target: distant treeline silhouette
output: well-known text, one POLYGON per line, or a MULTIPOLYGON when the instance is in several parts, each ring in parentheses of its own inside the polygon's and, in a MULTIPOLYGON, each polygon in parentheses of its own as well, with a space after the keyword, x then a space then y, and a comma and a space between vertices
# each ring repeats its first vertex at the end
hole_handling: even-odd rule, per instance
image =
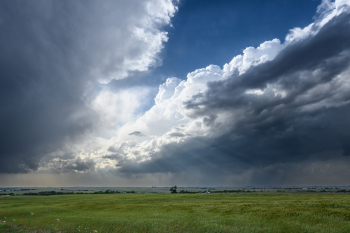
POLYGON ((25 193, 22 195, 41 195, 45 196, 50 195, 62 195, 71 194, 75 194, 72 192, 64 192, 48 191, 40 191, 42 192, 34 193, 25 193))

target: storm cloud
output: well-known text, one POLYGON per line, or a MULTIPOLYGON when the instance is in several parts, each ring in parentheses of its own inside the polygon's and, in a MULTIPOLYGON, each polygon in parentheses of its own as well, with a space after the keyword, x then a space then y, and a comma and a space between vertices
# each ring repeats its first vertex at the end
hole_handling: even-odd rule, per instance
MULTIPOLYGON (((101 83, 106 83, 113 79, 122 79, 127 77, 131 71, 146 71, 149 67, 159 65, 161 61, 158 55, 167 39, 166 32, 161 30, 163 26, 168 24, 177 8, 168 0, 141 1, 137 0, 127 1, 105 1, 101 2, 91 1, 18 1, 0 1, 0 96, 1 102, 0 125, 0 173, 25 173, 38 169, 40 161, 49 157, 56 158, 55 151, 68 150, 73 144, 96 130, 99 114, 92 103, 99 91, 101 83)), ((77 170, 86 170, 87 166, 78 161, 71 168, 77 170)))
POLYGON ((348 10, 326 23, 315 35, 290 44, 272 60, 252 68, 243 74, 223 81, 209 83, 208 91, 201 97, 187 102, 186 107, 194 110, 191 116, 195 117, 221 111, 238 112, 242 117, 235 120, 230 131, 214 143, 227 149, 232 156, 247 160, 254 164, 274 163, 304 158, 308 155, 329 150, 343 150, 346 155, 350 144, 348 129, 350 123, 346 120, 350 109, 348 104, 350 96, 348 87, 349 83, 350 45, 350 15, 348 10), (247 93, 247 90, 260 90, 258 94, 247 93), (234 137, 239 138, 235 140, 229 140, 234 137))

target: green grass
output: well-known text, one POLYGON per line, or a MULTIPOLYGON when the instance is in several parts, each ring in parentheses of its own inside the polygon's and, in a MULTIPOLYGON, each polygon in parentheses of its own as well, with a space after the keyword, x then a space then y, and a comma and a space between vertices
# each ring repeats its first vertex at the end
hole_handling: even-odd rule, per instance
POLYGON ((207 195, 187 194, 115 194, 113 195, 76 195, 54 196, 26 197, 0 198, 0 220, 7 223, 0 223, 0 232, 94 232, 94 230, 98 232, 299 232, 350 232, 350 194, 339 194, 335 195, 327 194, 220 194, 207 195))

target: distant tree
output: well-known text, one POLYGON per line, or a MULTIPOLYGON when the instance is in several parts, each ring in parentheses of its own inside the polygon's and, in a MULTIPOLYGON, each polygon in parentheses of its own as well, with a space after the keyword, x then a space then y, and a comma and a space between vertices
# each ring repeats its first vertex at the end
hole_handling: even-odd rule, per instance
POLYGON ((173 186, 175 187, 171 187, 169 191, 171 191, 171 193, 177 193, 177 186, 173 186))

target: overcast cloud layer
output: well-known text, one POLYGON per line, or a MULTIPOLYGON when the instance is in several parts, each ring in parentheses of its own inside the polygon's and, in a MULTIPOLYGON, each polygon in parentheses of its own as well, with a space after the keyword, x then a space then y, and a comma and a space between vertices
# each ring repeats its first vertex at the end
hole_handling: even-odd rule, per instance
POLYGON ((158 185, 176 181, 185 184, 347 184, 350 165, 350 63, 350 0, 325 1, 319 6, 315 22, 304 28, 293 28, 282 43, 279 39, 264 42, 257 48, 249 47, 222 67, 211 65, 188 74, 187 81, 172 77, 159 87, 154 106, 141 116, 136 113, 149 93, 147 89, 131 89, 114 92, 105 88, 96 88, 96 82, 105 83, 112 79, 127 78, 129 71, 145 71, 159 62, 158 54, 167 38, 161 26, 168 25, 177 8, 169 1, 140 1, 136 0, 100 5, 92 1, 86 4, 66 2, 50 4, 49 3, 19 7, 13 2, 1 2, 0 13, 1 45, 5 49, 1 56, 1 97, 3 104, 1 118, 1 140, 5 143, 0 152, 1 160, 0 171, 4 173, 67 174, 85 173, 99 177, 115 177, 137 183, 158 179, 158 185), (105 15, 104 19, 93 20, 89 18, 90 14, 105 15), (36 12, 37 18, 33 18, 31 10, 36 12), (14 13, 23 16, 15 20, 14 13), (129 12, 137 11, 138 18, 129 12), (121 11, 114 15, 114 10, 121 11))

